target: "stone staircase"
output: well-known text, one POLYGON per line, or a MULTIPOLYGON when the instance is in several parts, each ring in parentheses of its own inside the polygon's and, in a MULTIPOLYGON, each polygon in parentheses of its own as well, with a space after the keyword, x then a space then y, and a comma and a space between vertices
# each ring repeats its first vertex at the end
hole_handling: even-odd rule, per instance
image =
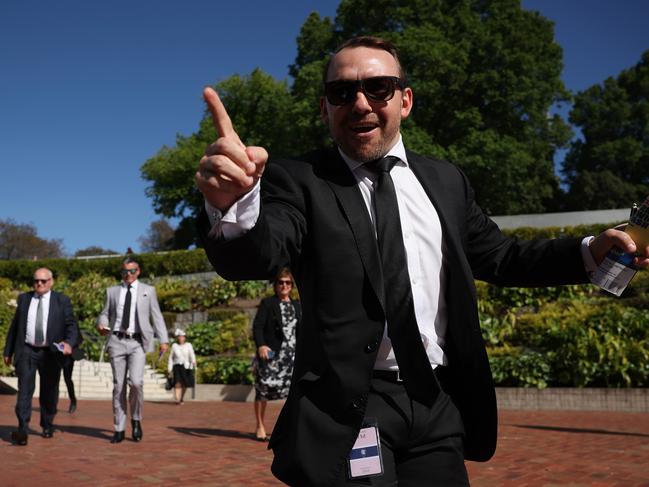
MULTIPOLYGON (((109 362, 94 362, 86 360, 82 360, 75 363, 72 377, 75 387, 77 399, 112 399, 112 370, 109 362)), ((144 375, 144 399, 150 401, 173 400, 173 392, 165 390, 164 385, 167 377, 158 373, 148 365, 146 365, 144 375)), ((17 391, 17 377, 1 377, 0 380, 17 391)), ((67 390, 62 374, 59 386, 59 398, 68 398, 67 390)), ((37 372, 34 398, 39 396, 39 376, 37 372)))

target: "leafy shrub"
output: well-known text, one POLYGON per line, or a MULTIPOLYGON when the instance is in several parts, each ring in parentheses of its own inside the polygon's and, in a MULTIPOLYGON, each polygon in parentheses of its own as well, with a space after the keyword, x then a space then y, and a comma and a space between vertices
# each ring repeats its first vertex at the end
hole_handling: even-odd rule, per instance
POLYGON ((237 289, 234 282, 224 280, 223 278, 216 276, 206 287, 202 287, 198 290, 196 298, 197 304, 200 309, 208 309, 216 306, 228 304, 237 294, 237 289))
POLYGON ((249 319, 245 313, 238 313, 231 318, 218 322, 197 323, 188 327, 187 331, 187 341, 191 342, 196 354, 203 356, 208 356, 218 354, 231 354, 254 353, 254 347, 251 341, 249 319))
POLYGON ((197 291, 198 285, 194 282, 181 279, 176 279, 169 277, 163 277, 155 281, 156 292, 161 309, 174 312, 184 312, 193 309, 192 298, 197 291))
MULTIPOLYGON (((7 335, 16 310, 16 298, 17 294, 11 290, 10 283, 8 283, 6 279, 0 279, 0 349, 4 350, 7 335)), ((12 374, 12 370, 9 366, 5 366, 4 362, 0 362, 0 375, 8 375, 12 374)))
POLYGON ((582 302, 562 302, 550 303, 533 312, 525 313, 518 316, 515 326, 509 330, 508 346, 534 350, 543 356, 543 361, 537 357, 524 363, 515 354, 510 361, 503 359, 494 346, 489 355, 494 357, 492 364, 499 372, 499 378, 511 382, 513 376, 512 367, 519 366, 523 373, 529 374, 528 368, 536 363, 540 366, 537 377, 546 377, 545 364, 550 365, 549 385, 560 386, 583 386, 616 387, 645 386, 649 384, 649 329, 646 325, 649 321, 649 310, 627 308, 620 302, 609 298, 582 302))
POLYGON ((239 281, 235 282, 236 294, 237 297, 247 299, 252 299, 265 296, 270 292, 272 293, 272 286, 266 281, 257 281, 239 281))
POLYGON ((215 353, 214 346, 214 341, 219 330, 214 322, 207 322, 205 323, 194 323, 186 329, 186 340, 191 343, 194 349, 196 355, 203 356, 213 355, 215 353))
POLYGON ((503 347, 499 349, 490 349, 489 358, 495 383, 501 386, 516 387, 528 387, 545 388, 551 380, 551 368, 546 355, 539 352, 521 347, 503 347))
POLYGON ((251 368, 251 356, 229 356, 225 357, 202 357, 198 358, 197 380, 199 383, 218 384, 252 384, 254 380, 251 368))
MULTIPOLYGON (((107 288, 117 284, 114 278, 103 276, 95 272, 91 272, 69 283, 65 288, 60 290, 66 294, 71 300, 75 314, 79 320, 86 320, 90 319, 96 321, 105 304, 107 288)), ((59 281, 57 281, 57 290, 59 290, 59 281)))

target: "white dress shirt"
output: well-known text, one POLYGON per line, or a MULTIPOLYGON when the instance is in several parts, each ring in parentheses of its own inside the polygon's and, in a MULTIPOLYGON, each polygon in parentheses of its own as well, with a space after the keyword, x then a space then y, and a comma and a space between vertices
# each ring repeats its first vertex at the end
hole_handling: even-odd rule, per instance
MULTIPOLYGON (((136 315, 137 293, 139 281, 137 280, 131 284, 131 299, 130 310, 129 329, 124 331, 132 334, 140 331, 136 325, 136 315)), ((121 331, 121 325, 123 316, 125 300, 127 291, 127 284, 122 280, 119 298, 116 311, 116 318, 113 331, 121 331)))
POLYGON ((51 290, 40 296, 36 293, 34 293, 31 299, 28 311, 27 320, 27 325, 25 339, 25 343, 34 346, 45 346, 49 345, 47 342, 47 326, 49 313, 51 290), (36 319, 39 300, 42 300, 43 331, 44 341, 43 343, 36 343, 35 341, 36 319))

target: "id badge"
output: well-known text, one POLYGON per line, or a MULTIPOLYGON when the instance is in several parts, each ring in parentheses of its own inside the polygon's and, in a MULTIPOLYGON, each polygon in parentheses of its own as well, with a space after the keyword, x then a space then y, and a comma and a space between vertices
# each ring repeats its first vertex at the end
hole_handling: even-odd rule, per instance
POLYGON ((357 438, 352 448, 348 457, 348 469, 349 479, 356 479, 365 477, 378 476, 383 474, 383 469, 379 431, 376 418, 366 418, 364 421, 357 438))

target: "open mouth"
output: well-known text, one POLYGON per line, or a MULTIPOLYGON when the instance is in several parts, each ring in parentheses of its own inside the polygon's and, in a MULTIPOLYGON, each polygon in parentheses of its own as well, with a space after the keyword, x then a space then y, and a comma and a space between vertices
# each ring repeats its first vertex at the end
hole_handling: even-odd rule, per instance
POLYGON ((364 133, 368 133, 377 128, 377 124, 358 124, 360 125, 355 125, 351 127, 351 130, 356 133, 360 134, 364 133))

